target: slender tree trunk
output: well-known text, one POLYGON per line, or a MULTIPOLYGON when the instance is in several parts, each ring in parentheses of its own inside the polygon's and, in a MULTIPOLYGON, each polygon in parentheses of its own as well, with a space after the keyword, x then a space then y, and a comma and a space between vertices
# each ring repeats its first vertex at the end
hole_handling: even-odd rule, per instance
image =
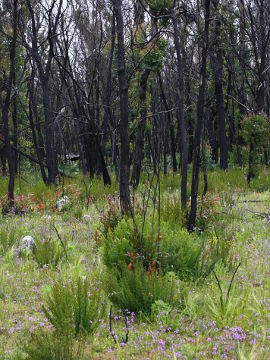
MULTIPOLYGON (((15 147, 17 148, 18 146, 18 118, 17 105, 16 96, 14 96, 13 101, 13 109, 12 113, 13 125, 13 142, 15 147)), ((15 175, 17 174, 18 170, 18 156, 16 152, 14 152, 14 167, 15 175)), ((16 66, 15 64, 14 78, 13 82, 15 87, 16 85, 16 66)))
POLYGON ((49 183, 48 182, 48 180, 46 172, 44 167, 40 149, 38 143, 36 135, 35 127, 33 117, 32 102, 34 94, 33 89, 33 80, 31 80, 31 82, 29 86, 29 120, 32 132, 34 146, 36 150, 37 157, 38 159, 41 172, 42 178, 45 184, 49 183))
POLYGON ((186 89, 187 107, 188 127, 188 163, 191 163, 193 158, 193 151, 194 133, 194 127, 192 113, 191 91, 191 87, 190 80, 188 77, 186 80, 186 89))
MULTIPOLYGON (((265 111, 266 107, 265 106, 265 88, 266 72, 265 70, 266 66, 267 48, 267 44, 269 41, 269 33, 267 39, 266 30, 265 18, 266 10, 266 3, 263 1, 261 1, 259 7, 259 37, 260 39, 259 44, 260 62, 258 72, 259 72, 258 77, 259 82, 258 87, 256 98, 257 112, 265 111)), ((268 20, 269 22, 269 17, 268 20)))
POLYGON ((221 45, 220 43, 221 39, 221 22, 219 14, 217 14, 218 18, 216 19, 215 34, 215 42, 214 46, 216 51, 210 53, 211 63, 214 75, 215 91, 217 111, 218 115, 219 132, 220 152, 220 168, 224 170, 228 169, 228 148, 226 136, 225 111, 224 101, 223 86, 223 57, 221 45))
POLYGON ((175 139, 174 128, 171 116, 171 114, 168 103, 166 98, 162 80, 160 73, 159 76, 159 83, 161 94, 161 95, 165 109, 167 113, 168 124, 170 133, 171 147, 171 153, 173 165, 173 172, 177 172, 177 168, 176 151, 175 139))
POLYGON ((172 15, 172 19, 174 31, 174 43, 176 51, 177 59, 178 88, 178 117, 180 133, 181 139, 180 138, 181 146, 181 205, 182 209, 186 208, 187 198, 187 167, 188 163, 187 150, 187 140, 186 127, 184 115, 184 87, 183 68, 182 59, 179 40, 180 36, 174 9, 173 8, 171 15, 172 15))
POLYGON ((211 157, 213 161, 217 164, 218 162, 218 145, 216 136, 215 121, 215 114, 214 114, 212 109, 210 109, 209 111, 208 109, 209 114, 207 117, 207 126, 209 138, 209 142, 211 147, 211 157))
POLYGON ((14 195, 15 173, 15 169, 14 152, 12 149, 10 141, 9 116, 10 109, 12 98, 12 85, 15 78, 15 72, 16 70, 15 65, 16 55, 17 33, 18 7, 18 1, 14 0, 12 6, 13 4, 12 13, 12 27, 13 33, 10 47, 9 58, 10 63, 9 68, 9 72, 5 98, 3 103, 2 112, 3 132, 5 143, 5 149, 7 156, 9 171, 8 196, 9 204, 11 208, 14 204, 14 195))
POLYGON ((204 183, 204 187, 202 195, 203 197, 206 195, 208 188, 207 170, 206 154, 205 151, 205 144, 206 132, 205 121, 203 122, 202 139, 202 153, 203 171, 204 183))
POLYGON ((134 154, 133 166, 132 179, 132 183, 135 187, 138 186, 140 178, 142 159, 143 159, 144 145, 144 134, 146 123, 147 108, 146 107, 147 83, 150 74, 150 70, 146 69, 143 73, 141 77, 139 94, 140 110, 140 115, 138 129, 136 139, 134 154))
POLYGON ((103 104, 104 112, 103 123, 102 128, 105 134, 103 137, 103 148, 105 148, 105 144, 107 136, 106 135, 106 131, 110 128, 111 145, 112 151, 112 158, 111 163, 114 164, 115 158, 114 159, 115 151, 116 146, 114 133, 115 129, 115 123, 113 113, 111 106, 112 88, 112 68, 115 46, 115 32, 116 34, 115 25, 115 15, 113 11, 112 21, 111 38, 111 45, 108 66, 106 84, 104 89, 103 104))
POLYGON ((46 148, 46 163, 48 171, 48 184, 54 184, 56 180, 57 172, 58 174, 57 163, 57 159, 55 147, 54 130, 54 118, 51 105, 50 92, 49 88, 48 79, 42 79, 43 99, 44 114, 45 122, 45 131, 46 137, 45 135, 46 142, 45 140, 46 148))
POLYGON ((202 51, 200 75, 200 80, 199 95, 197 105, 197 117, 195 134, 194 145, 193 168, 192 174, 191 197, 191 208, 188 227, 189 231, 193 231, 195 226, 197 211, 197 200, 199 180, 200 156, 200 152, 201 136, 203 123, 204 99, 206 83, 206 70, 207 58, 208 44, 209 28, 210 6, 210 0, 205 0, 204 4, 205 12, 205 20, 204 33, 203 38, 202 51))
POLYGON ((122 212, 127 213, 130 209, 130 202, 129 179, 130 170, 129 155, 129 135, 128 131, 129 123, 128 86, 126 74, 125 56, 124 39, 124 30, 122 8, 122 0, 114 0, 114 9, 116 18, 116 22, 118 45, 117 53, 118 65, 118 79, 119 83, 120 105, 120 124, 119 128, 121 145, 120 158, 120 204, 122 212))

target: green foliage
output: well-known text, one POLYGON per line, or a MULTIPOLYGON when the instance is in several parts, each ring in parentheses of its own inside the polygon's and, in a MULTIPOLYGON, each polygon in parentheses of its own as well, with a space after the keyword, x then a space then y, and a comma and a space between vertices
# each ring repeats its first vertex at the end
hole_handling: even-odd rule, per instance
POLYGON ((33 258, 37 263, 40 267, 42 267, 46 265, 52 265, 56 267, 61 260, 64 256, 64 250, 62 246, 59 242, 60 241, 56 240, 49 236, 45 236, 47 237, 40 238, 36 238, 35 242, 36 246, 36 247, 33 253, 33 258))
POLYGON ((168 318, 170 314, 172 311, 172 307, 168 304, 161 300, 158 300, 154 302, 151 307, 151 315, 158 320, 165 324, 168 322, 168 318))
MULTIPOLYGON (((161 175, 161 220, 159 232, 158 205, 153 215, 154 190, 152 186, 144 226, 142 207, 145 188, 149 189, 149 178, 143 173, 142 182, 135 194, 134 219, 122 216, 118 210, 119 200, 116 196, 108 199, 101 193, 96 200, 91 195, 91 189, 86 193, 80 179, 65 182, 65 192, 72 201, 72 206, 64 213, 44 215, 51 211, 49 205, 55 203, 55 189, 46 190, 40 199, 45 209, 40 208, 32 195, 22 198, 29 209, 34 201, 37 211, 26 212, 23 217, 10 215, 1 218, 0 233, 1 237, 0 304, 4 311, 0 312, 0 355, 0 359, 80 359, 80 350, 85 350, 85 358, 137 358, 148 354, 159 347, 165 352, 160 355, 176 357, 177 347, 172 351, 171 334, 178 343, 178 336, 190 337, 194 341, 181 345, 181 354, 190 358, 213 357, 214 336, 225 338, 225 345, 220 340, 220 356, 234 335, 232 328, 241 328, 246 340, 233 339, 227 357, 238 357, 238 343, 243 354, 254 348, 250 344, 256 334, 255 358, 264 358, 258 349, 269 346, 267 337, 269 304, 267 290, 269 286, 267 257, 269 252, 267 220, 253 214, 267 214, 269 202, 269 191, 262 194, 248 189, 243 169, 234 168, 225 173, 219 170, 208 171, 209 193, 199 207, 200 230, 189 234, 183 227, 186 215, 180 211, 180 174, 161 175), (108 332, 107 324, 103 321, 93 323, 102 324, 102 329, 84 330, 90 322, 85 299, 86 295, 82 277, 86 273, 102 273, 106 295, 117 308, 130 308, 137 313, 143 312, 126 323, 121 313, 114 312, 112 328, 117 336, 117 345, 108 332), (34 255, 15 259, 12 255, 20 239, 27 234, 31 234, 37 243, 40 234, 45 234, 62 252, 61 259, 66 259, 60 240, 52 229, 53 222, 57 226, 68 255, 68 261, 59 261, 57 266, 37 266, 34 255), (235 264, 242 262, 241 273, 231 287, 230 295, 227 301, 227 293, 235 264), (91 214, 91 222, 81 218, 80 206, 84 207, 89 197, 87 214, 91 214), (214 264, 223 292, 222 297, 213 275, 205 278, 212 270, 214 264), (42 304, 50 314, 51 320, 43 315, 39 311, 42 304), (61 289, 53 295, 53 279, 61 289), (99 221, 106 217, 106 229, 99 221), (50 297, 54 300, 52 307, 47 304, 50 297), (94 237, 96 229, 99 238, 97 244, 94 237), (159 334, 155 343, 152 335, 159 334), (134 347, 134 342, 142 345, 138 348, 134 347), (126 332, 129 340, 125 344, 126 332), (81 278, 81 286, 76 283, 81 278), (111 347, 112 353, 107 353, 111 347)), ((269 169, 263 168, 259 176, 251 181, 250 187, 257 190, 269 189, 269 169)), ((102 302, 103 296, 93 302, 102 306, 100 318, 105 319, 102 302)), ((96 285, 88 285, 88 294, 96 290, 96 285)), ((95 185, 100 191, 102 181, 97 179, 95 185)), ((30 188, 22 181, 24 191, 30 188)))
POLYGON ((222 285, 219 279, 214 271, 214 273, 217 283, 219 291, 219 295, 217 298, 215 297, 208 296, 208 303, 209 309, 212 314, 217 322, 218 326, 231 326, 234 322, 238 315, 243 311, 244 305, 244 298, 247 293, 242 293, 240 297, 239 294, 236 294, 234 279, 236 273, 240 265, 238 265, 233 274, 230 280, 228 288, 225 294, 223 292, 222 285))
MULTIPOLYGON (((163 63, 163 59, 166 55, 167 47, 167 41, 163 39, 160 39, 156 44, 154 48, 152 49, 153 48, 148 49, 148 48, 145 49, 146 53, 142 63, 142 68, 146 68, 154 72, 158 72, 161 71, 163 63)), ((151 44, 148 46, 152 46, 151 44)))
POLYGON ((55 331, 51 332, 46 330, 39 330, 31 334, 30 338, 22 347, 22 349, 27 356, 26 359, 45 360, 78 360, 83 359, 83 343, 79 341, 75 341, 71 336, 67 334, 61 337, 56 334, 55 331))
POLYGON ((201 255, 202 251, 202 241, 198 235, 194 234, 189 234, 186 229, 180 229, 173 231, 169 231, 169 228, 160 244, 160 253, 161 251, 160 259, 161 267, 164 272, 169 271, 174 271, 180 279, 184 280, 197 278, 198 274, 198 269, 201 255))
POLYGON ((208 193, 206 196, 198 198, 197 207, 196 227, 201 231, 205 231, 218 221, 220 213, 220 199, 218 196, 214 196, 208 193))
POLYGON ((121 211, 119 201, 119 199, 108 196, 107 195, 106 200, 107 203, 105 207, 100 221, 103 224, 105 233, 106 233, 110 230, 109 229, 113 230, 117 225, 121 218, 121 211))
POLYGON ((254 148, 259 149, 266 145, 266 144, 269 139, 270 125, 268 117, 262 113, 257 114, 252 114, 244 117, 241 123, 241 135, 246 143, 247 145, 253 144, 254 148))
POLYGON ((174 3, 172 0, 150 0, 149 3, 150 9, 152 14, 156 16, 167 15, 169 14, 174 3))
POLYGON ((178 329, 177 332, 181 326, 182 322, 181 318, 182 316, 181 312, 183 311, 184 303, 184 291, 182 284, 181 285, 181 299, 176 299, 181 301, 177 303, 179 304, 178 308, 174 307, 167 303, 161 300, 158 300, 153 303, 151 309, 151 318, 155 321, 162 325, 165 329, 174 330, 178 329), (179 309, 180 306, 180 311, 179 309))
POLYGON ((262 113, 249 115, 243 118, 242 123, 242 127, 241 134, 244 140, 249 147, 248 164, 248 174, 247 178, 248 182, 258 174, 258 165, 263 149, 267 144, 269 140, 270 136, 270 123, 269 118, 262 113))
POLYGON ((96 287, 85 277, 75 277, 66 282, 59 281, 54 284, 52 288, 51 293, 48 297, 46 302, 46 306, 43 306, 43 311, 48 319, 54 327, 56 332, 63 336, 70 334, 75 337, 84 334, 93 334, 99 325, 99 322, 103 315, 105 307, 101 291, 96 287))
POLYGON ((172 227, 176 226, 178 227, 181 223, 182 225, 182 220, 183 214, 180 208, 180 203, 181 205, 179 193, 178 195, 169 196, 168 195, 163 197, 161 203, 161 213, 162 219, 171 225, 172 227))
POLYGON ((172 305, 174 303, 176 294, 176 284, 177 282, 174 273, 170 272, 165 275, 159 274, 155 271, 150 272, 146 272, 140 260, 133 263, 132 267, 128 267, 123 263, 120 270, 107 270, 104 281, 106 291, 111 301, 117 306, 122 309, 127 309, 136 313, 141 312, 148 315, 151 312, 152 304, 159 300, 172 305))
POLYGON ((196 233, 191 234, 184 228, 173 226, 169 223, 161 223, 162 232, 159 236, 157 223, 153 225, 151 220, 148 216, 143 226, 143 234, 138 230, 142 228, 142 218, 138 215, 135 220, 136 227, 132 219, 122 219, 113 232, 110 230, 104 239, 103 261, 110 271, 116 270, 121 272, 124 267, 132 266, 139 259, 146 270, 151 270, 157 267, 165 274, 169 271, 173 271, 181 280, 195 280, 201 277, 205 277, 212 271, 214 264, 221 260, 225 262, 229 254, 232 242, 218 238, 203 236, 196 233))
POLYGON ((2 227, 0 230, 0 251, 3 255, 5 253, 15 244, 16 240, 16 232, 15 227, 8 228, 2 227))

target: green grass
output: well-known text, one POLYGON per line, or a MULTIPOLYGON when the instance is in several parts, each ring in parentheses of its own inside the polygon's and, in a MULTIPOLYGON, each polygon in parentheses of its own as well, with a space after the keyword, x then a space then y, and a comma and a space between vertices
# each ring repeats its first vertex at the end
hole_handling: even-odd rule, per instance
MULTIPOLYGON (((35 210, 27 212, 23 217, 16 215, 0 216, 0 359, 28 359, 25 353, 32 354, 29 358, 41 359, 47 352, 48 358, 115 359, 162 359, 170 355, 172 359, 219 359, 223 357, 238 359, 268 359, 270 345, 269 318, 270 300, 269 225, 265 216, 270 207, 270 182, 269 169, 262 168, 258 177, 247 187, 245 170, 236 168, 225 172, 214 170, 208 172, 210 209, 203 207, 201 213, 206 224, 205 231, 201 234, 190 235, 181 229, 185 215, 180 212, 180 176, 171 174, 161 176, 161 235, 169 244, 164 243, 170 250, 166 259, 181 268, 189 258, 189 241, 205 241, 205 252, 206 260, 213 256, 213 249, 218 247, 223 255, 215 266, 215 272, 219 280, 219 286, 213 272, 206 277, 197 278, 177 275, 173 303, 166 303, 166 289, 162 282, 153 286, 142 268, 132 280, 132 266, 127 267, 135 253, 131 255, 122 245, 121 239, 127 238, 132 242, 135 238, 126 234, 125 226, 117 226, 119 219, 115 203, 107 198, 118 194, 118 184, 114 178, 111 186, 105 187, 100 179, 83 179, 81 175, 65 179, 65 192, 71 199, 70 205, 61 213, 54 212, 50 206, 61 196, 61 183, 56 187, 47 188, 35 174, 23 175, 21 180, 16 179, 16 195, 23 194, 28 207, 35 205, 35 210), (54 298, 53 322, 59 319, 57 307, 65 297, 51 290, 61 281, 68 286, 63 293, 68 300, 74 278, 84 279, 84 275, 91 279, 91 285, 103 295, 93 303, 101 312, 101 318, 95 324, 94 331, 69 336, 64 347, 53 334, 50 321, 42 309, 47 306, 49 297, 54 298), (150 284, 148 292, 143 294, 143 301, 147 303, 147 312, 134 315, 125 312, 125 304, 132 294, 138 302, 133 286, 140 288, 140 277, 150 284), (29 234, 39 239, 40 252, 17 258, 16 249, 24 235, 29 234), (123 258, 126 262, 125 276, 118 278, 115 272, 110 274, 104 263, 104 250, 116 263, 123 248, 123 258), (55 263, 53 247, 48 253, 43 245, 49 237, 60 251, 55 263), (110 247, 105 249, 104 242, 110 227, 110 221, 113 221, 110 247), (234 270, 239 263, 241 264, 235 276, 228 298, 227 294, 234 270), (114 242, 117 236, 118 250, 115 254, 114 242), (108 212, 113 208, 115 212, 113 220, 108 212), (109 299, 114 299, 118 306, 111 306, 109 299), (45 202, 45 210, 39 208, 40 202, 45 202), (92 218, 88 222, 82 217, 86 214, 92 218), (106 232, 100 219, 106 219, 106 232), (92 196, 87 210, 86 205, 88 196, 92 196), (63 241, 68 258, 63 250, 60 239, 63 241), (212 213, 217 210, 217 215, 212 218, 212 213), (118 291, 110 294, 110 288, 118 291), (103 279, 106 272, 106 287, 103 279), (52 225, 58 230, 59 238, 52 225), (151 291, 156 298, 151 299, 151 291), (103 288, 109 292, 103 294, 103 288), (128 341, 126 341, 128 325, 128 341)), ((89 313, 85 306, 94 294, 90 290, 75 298, 74 303, 69 302, 65 314, 65 319, 69 319, 69 312, 75 316, 74 320, 78 329, 83 321, 87 330, 89 313)), ((145 229, 146 249, 152 233, 153 202, 150 200, 145 229)), ((142 183, 136 193, 138 200, 138 210, 141 216, 141 192, 147 188, 142 183)), ((4 197, 7 187, 7 178, 0 178, 0 193, 4 197)), ((155 240, 158 227, 156 211, 153 230, 155 240)), ((153 264, 150 274, 157 270, 153 264)), ((136 303, 136 311, 141 307, 136 303)), ((170 275, 167 268, 168 280, 170 275)))

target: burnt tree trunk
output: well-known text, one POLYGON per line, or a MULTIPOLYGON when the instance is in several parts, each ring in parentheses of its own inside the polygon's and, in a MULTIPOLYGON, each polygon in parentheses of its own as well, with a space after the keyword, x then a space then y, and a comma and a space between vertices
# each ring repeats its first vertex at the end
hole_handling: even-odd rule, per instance
POLYGON ((9 54, 9 62, 10 60, 8 78, 5 90, 6 92, 5 98, 3 101, 1 97, 2 111, 3 133, 4 137, 5 147, 8 163, 9 172, 8 195, 9 205, 11 208, 14 204, 14 195, 15 173, 15 169, 14 152, 12 148, 10 140, 9 117, 10 108, 12 100, 12 85, 15 78, 15 67, 16 55, 17 33, 18 11, 18 1, 14 0, 12 5, 12 31, 13 31, 9 54))
POLYGON ((167 101, 163 85, 162 79, 160 73, 159 75, 159 83, 161 94, 162 99, 167 115, 169 130, 170 134, 171 146, 171 152, 173 167, 173 172, 177 172, 177 168, 176 151, 175 139, 174 128, 171 116, 171 112, 169 108, 169 105, 167 101))
POLYGON ((193 167, 192 174, 191 197, 191 207, 188 226, 188 231, 193 231, 195 226, 197 211, 197 200, 199 180, 200 158, 200 152, 201 136, 204 116, 203 112, 204 108, 204 102, 206 82, 206 72, 207 56, 208 46, 209 28, 210 6, 210 0, 205 0, 204 4, 205 18, 204 34, 203 37, 201 64, 200 75, 200 80, 199 95, 197 105, 196 126, 194 142, 194 146, 193 167))
POLYGON ((177 64, 178 86, 178 117, 180 133, 181 153, 181 206, 183 209, 186 208, 187 198, 187 167, 188 163, 187 150, 187 140, 186 127, 184 115, 184 85, 183 70, 182 57, 181 53, 179 40, 180 36, 174 9, 173 8, 171 15, 172 15, 174 43, 176 51, 177 59, 177 64))
MULTIPOLYGON (((211 65, 213 70, 214 77, 215 89, 216 104, 218 116, 219 133, 220 153, 220 168, 227 171, 228 165, 228 148, 226 136, 226 130, 225 117, 226 119, 224 102, 223 83, 223 57, 221 45, 221 20, 219 14, 217 14, 215 29, 215 34, 214 51, 210 52, 211 65)), ((215 2, 215 6, 218 7, 218 2, 215 2)))
POLYGON ((144 134, 146 123, 147 108, 145 103, 146 99, 147 91, 147 84, 148 78, 150 74, 150 70, 146 69, 141 76, 139 93, 140 109, 140 115, 138 129, 136 139, 134 154, 133 166, 132 179, 132 183, 135 187, 138 186, 140 178, 142 159, 143 159, 144 143, 144 134))
POLYGON ((128 131, 129 123, 129 115, 128 92, 128 83, 126 75, 125 55, 124 40, 124 29, 122 9, 122 0, 114 0, 114 8, 116 20, 117 40, 118 38, 117 47, 118 71, 119 90, 120 100, 120 124, 119 129, 121 145, 120 156, 120 204, 122 212, 127 213, 130 209, 130 202, 129 179, 130 172, 129 153, 129 135, 128 131))
MULTIPOLYGON (((33 112, 33 105, 34 89, 33 91, 34 83, 34 77, 30 80, 29 89, 29 120, 31 128, 32 133, 33 141, 40 167, 42 178, 45 184, 47 184, 48 180, 44 165, 43 164, 43 160, 40 148, 37 139, 34 121, 33 112)), ((14 143, 15 147, 17 146, 14 143)))

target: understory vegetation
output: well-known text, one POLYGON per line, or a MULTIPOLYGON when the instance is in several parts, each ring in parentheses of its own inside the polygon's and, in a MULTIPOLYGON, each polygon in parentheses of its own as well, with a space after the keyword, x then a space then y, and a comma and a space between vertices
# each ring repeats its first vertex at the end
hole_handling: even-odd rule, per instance
MULTIPOLYGON (((269 323, 270 298, 269 267, 269 230, 270 184, 269 169, 261 168, 258 176, 247 184, 244 172, 236 168, 229 171, 213 170, 208 173, 208 194, 198 201, 196 229, 190 234, 186 229, 188 209, 180 212, 179 175, 168 174, 152 179, 145 175, 132 197, 132 214, 122 216, 115 181, 105 188, 101 180, 95 178, 87 186, 80 175, 65 179, 65 183, 46 188, 34 174, 26 179, 24 174, 15 184, 15 213, 5 213, 5 200, 6 178, 1 178, 0 272, 0 359, 195 359, 269 359, 270 328, 269 323), (19 249, 22 237, 31 235, 35 242, 33 249, 19 249), (56 204, 59 198, 67 195, 69 201, 60 211, 56 204)), ((198 189, 202 193, 203 183, 198 189)))

